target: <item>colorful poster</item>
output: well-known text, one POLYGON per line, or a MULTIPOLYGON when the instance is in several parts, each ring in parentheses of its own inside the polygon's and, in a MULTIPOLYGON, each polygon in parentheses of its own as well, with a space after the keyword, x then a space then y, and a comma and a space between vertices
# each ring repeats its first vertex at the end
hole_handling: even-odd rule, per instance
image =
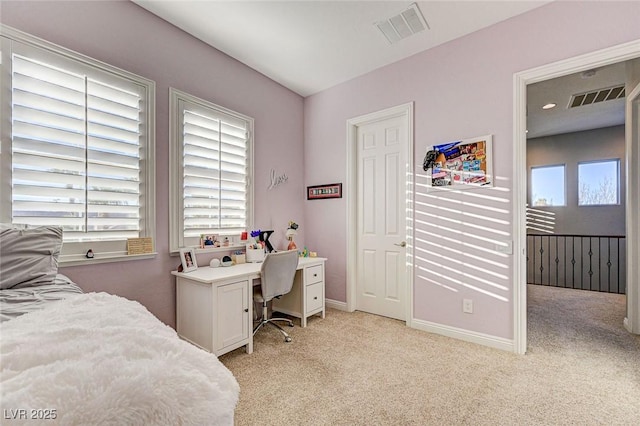
POLYGON ((429 176, 432 187, 470 187, 493 186, 493 180, 491 158, 492 135, 485 136, 436 145, 432 149, 436 151, 436 159, 429 176))

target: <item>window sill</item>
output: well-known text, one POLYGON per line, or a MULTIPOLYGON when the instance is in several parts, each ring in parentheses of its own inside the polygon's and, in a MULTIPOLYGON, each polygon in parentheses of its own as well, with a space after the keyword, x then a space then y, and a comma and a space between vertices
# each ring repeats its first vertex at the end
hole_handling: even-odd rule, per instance
POLYGON ((86 258, 85 254, 65 255, 61 255, 59 258, 59 267, 77 266, 104 263, 120 262, 125 261, 149 259, 153 258, 158 254, 155 252, 136 255, 130 255, 120 252, 108 252, 104 253, 95 253, 93 258, 86 258))
POLYGON ((244 244, 230 244, 229 246, 208 248, 207 247, 203 248, 196 248, 196 252, 197 254, 213 252, 213 253, 217 252, 221 252, 233 250, 244 249, 246 245, 244 244))
MULTIPOLYGON (((223 247, 204 248, 194 247, 196 254, 215 253, 233 251, 247 248, 246 247, 246 243, 241 243, 237 244, 230 244, 229 246, 223 247)), ((176 256, 179 255, 179 251, 173 251, 169 254, 172 256, 176 256)))

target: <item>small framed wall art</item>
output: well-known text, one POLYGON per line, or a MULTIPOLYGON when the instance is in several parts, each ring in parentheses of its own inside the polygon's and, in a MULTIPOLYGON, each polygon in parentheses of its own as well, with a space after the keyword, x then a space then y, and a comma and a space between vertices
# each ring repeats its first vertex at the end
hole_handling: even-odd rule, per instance
POLYGON ((443 189, 447 188, 456 189, 464 189, 478 187, 492 187, 494 183, 492 156, 492 134, 443 144, 434 146, 430 152, 434 158, 427 173, 429 187, 443 189))
POLYGON ((334 183, 332 184, 310 186, 307 187, 307 200, 311 200, 333 198, 342 198, 342 183, 334 183))
POLYGON ((195 248, 189 247, 191 248, 186 248, 180 249, 180 256, 181 260, 182 272, 190 272, 195 270, 198 268, 197 264, 195 248))

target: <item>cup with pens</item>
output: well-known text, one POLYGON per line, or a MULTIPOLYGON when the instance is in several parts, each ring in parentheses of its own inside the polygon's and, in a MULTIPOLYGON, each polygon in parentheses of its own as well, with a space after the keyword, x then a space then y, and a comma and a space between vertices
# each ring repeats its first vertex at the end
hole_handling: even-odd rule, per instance
POLYGON ((246 258, 245 253, 241 250, 236 250, 232 255, 232 257, 234 264, 242 264, 246 263, 246 258))

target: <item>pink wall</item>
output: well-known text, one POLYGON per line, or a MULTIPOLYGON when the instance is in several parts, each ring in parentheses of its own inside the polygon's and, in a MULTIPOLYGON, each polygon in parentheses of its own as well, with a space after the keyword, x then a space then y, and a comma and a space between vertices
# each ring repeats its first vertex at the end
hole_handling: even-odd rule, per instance
POLYGON ((283 232, 289 219, 301 224, 297 242, 327 257, 327 298, 346 301, 346 199, 304 202, 304 185, 346 181, 346 119, 412 101, 415 107, 415 157, 416 183, 422 183, 421 162, 426 148, 432 144, 491 133, 494 137, 495 172, 499 179, 496 188, 470 191, 460 195, 416 191, 416 227, 415 318, 505 338, 512 338, 512 257, 492 253, 493 244, 486 240, 512 240, 512 119, 513 73, 640 38, 640 2, 557 2, 386 67, 303 100, 295 94, 129 2, 2 2, 0 18, 3 23, 157 81, 157 257, 153 260, 125 262, 62 269, 87 291, 105 291, 138 300, 167 324, 175 325, 174 282, 169 273, 179 261, 168 255, 168 87, 172 86, 255 118, 256 227, 279 229, 279 244, 284 244, 283 232), (275 190, 267 191, 271 167, 289 176, 288 182, 275 190), (475 315, 462 315, 462 298, 473 298, 475 315), (452 282, 440 279, 433 271, 451 271, 452 282))
MULTIPOLYGON (((156 245, 158 254, 155 259, 64 268, 60 271, 71 277, 86 291, 104 291, 140 301, 165 323, 175 326, 175 282, 170 273, 179 263, 179 258, 169 256, 168 239, 168 161, 168 90, 170 86, 255 118, 255 227, 276 229, 273 240, 280 247, 286 245, 284 233, 289 220, 298 221, 300 228, 296 241, 304 245, 303 130, 303 101, 301 97, 235 60, 203 43, 128 1, 44 2, 12 2, 2 2, 0 18, 2 23, 73 50, 156 81, 157 228, 156 245), (268 192, 270 168, 289 177, 288 182, 268 192)), ((199 263, 207 263, 212 256, 198 256, 199 263)))
MULTIPOLYGON (((346 181, 346 121, 350 118, 413 101, 415 117, 414 166, 416 173, 414 307, 416 319, 508 339, 513 337, 512 256, 494 253, 495 241, 512 240, 513 112, 513 73, 640 38, 640 2, 556 2, 393 64, 305 99, 305 183, 310 184, 346 181), (493 134, 494 171, 497 177, 496 188, 467 191, 461 194, 425 192, 419 185, 424 182, 421 164, 426 149, 431 145, 486 134, 493 134), (462 314, 463 298, 474 299, 474 315, 462 314)), ((305 235, 316 251, 328 255, 326 296, 331 299, 346 302, 346 202, 345 198, 323 202, 306 202, 305 221, 314 225, 305 235)))

